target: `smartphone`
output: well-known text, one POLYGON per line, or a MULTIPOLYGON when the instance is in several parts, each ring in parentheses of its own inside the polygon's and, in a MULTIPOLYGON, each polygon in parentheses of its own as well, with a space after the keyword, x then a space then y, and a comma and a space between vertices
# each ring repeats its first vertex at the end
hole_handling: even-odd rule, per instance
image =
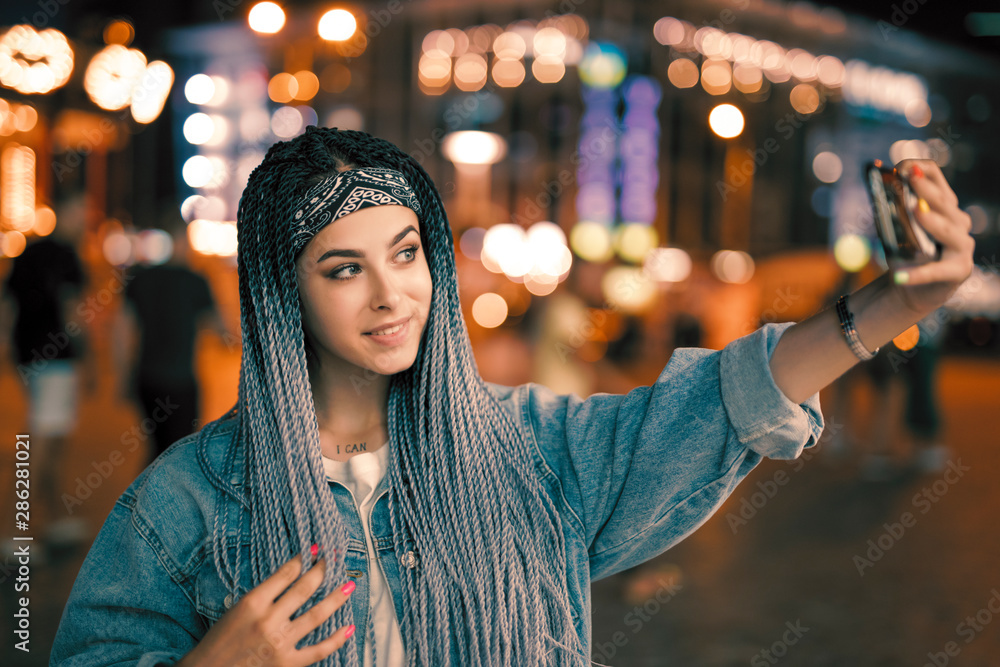
POLYGON ((894 168, 886 166, 878 159, 865 165, 865 180, 873 205, 875 226, 887 260, 893 259, 912 264, 918 264, 936 260, 940 257, 940 246, 918 223, 913 213, 916 209, 918 198, 911 189, 907 180, 894 168))

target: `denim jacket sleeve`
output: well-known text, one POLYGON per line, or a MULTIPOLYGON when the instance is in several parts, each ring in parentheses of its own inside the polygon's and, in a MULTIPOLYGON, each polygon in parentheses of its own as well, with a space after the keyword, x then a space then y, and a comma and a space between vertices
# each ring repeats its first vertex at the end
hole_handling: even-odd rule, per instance
POLYGON ((588 548, 592 581, 643 563, 665 551, 703 525, 762 458, 793 459, 818 441, 824 427, 818 392, 800 405, 793 404, 775 385, 768 362, 779 338, 792 323, 768 324, 716 351, 697 348, 677 348, 655 382, 621 395, 598 393, 584 400, 575 394, 559 395, 541 385, 530 383, 522 409, 544 460, 559 482, 570 517, 588 548))
POLYGON ((135 505, 155 464, 143 472, 119 498, 102 527, 82 566, 63 612, 50 657, 50 667, 113 665, 151 667, 174 664, 190 651, 205 632, 204 625, 189 597, 171 575, 158 536, 135 505))

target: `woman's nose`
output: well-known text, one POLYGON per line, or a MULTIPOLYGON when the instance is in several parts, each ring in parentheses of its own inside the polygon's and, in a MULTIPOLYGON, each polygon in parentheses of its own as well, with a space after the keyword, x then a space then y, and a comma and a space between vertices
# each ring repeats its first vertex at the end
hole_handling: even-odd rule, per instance
POLYGON ((374 273, 372 281, 371 307, 376 310, 382 308, 394 309, 398 306, 401 296, 401 287, 398 283, 396 278, 392 276, 389 272, 385 271, 380 273, 374 273))

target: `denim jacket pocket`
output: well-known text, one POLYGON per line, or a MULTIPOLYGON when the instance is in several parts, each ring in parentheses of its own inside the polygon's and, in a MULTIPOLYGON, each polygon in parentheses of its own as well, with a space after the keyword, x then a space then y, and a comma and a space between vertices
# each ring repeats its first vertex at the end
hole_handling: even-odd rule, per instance
MULTIPOLYGON (((197 612, 209 621, 209 626, 218 621, 235 602, 229 589, 220 578, 215 565, 211 544, 206 545, 199 564, 196 567, 194 578, 195 604, 197 612)), ((250 561, 249 544, 244 542, 239 545, 241 566, 243 570, 239 588, 240 595, 245 595, 250 586, 250 561)), ((226 538, 228 561, 235 568, 237 554, 236 537, 226 538)))

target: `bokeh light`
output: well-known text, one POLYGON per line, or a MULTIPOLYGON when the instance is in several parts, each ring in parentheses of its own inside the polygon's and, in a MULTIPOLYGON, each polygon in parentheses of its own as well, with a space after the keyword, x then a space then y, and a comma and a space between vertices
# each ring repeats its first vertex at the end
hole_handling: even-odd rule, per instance
POLYGON ((654 248, 647 254, 643 264, 643 267, 650 279, 663 282, 680 282, 688 278, 692 269, 692 261, 689 254, 682 249, 678 248, 668 247, 664 248, 654 248))
POLYGON ((187 229, 189 244, 194 251, 207 255, 224 256, 230 257, 236 254, 238 237, 236 224, 231 221, 222 221, 203 219, 196 219, 189 224, 187 229))
POLYGON ((459 246, 460 250, 464 256, 471 260, 480 261, 481 257, 486 229, 479 227, 470 227, 461 234, 459 246))
POLYGON ((500 326, 506 320, 508 313, 508 307, 506 301, 498 294, 491 292, 487 292, 477 297, 474 301, 472 307, 472 316, 474 321, 480 326, 487 328, 494 328, 500 326))
POLYGON ((457 164, 467 164, 471 165, 494 164, 504 157, 507 149, 505 140, 499 135, 494 133, 478 131, 461 131, 451 133, 445 136, 442 142, 442 150, 447 159, 457 164))
MULTIPOLYGON (((493 44, 493 51, 497 59, 517 60, 525 56, 527 46, 523 37, 516 32, 509 31, 503 33, 497 37, 493 44)), ((442 33, 444 38, 451 39, 447 33, 442 33)))
POLYGON ((669 65, 667 73, 670 81, 675 87, 683 89, 692 87, 698 84, 700 74, 698 66, 691 60, 684 58, 677 58, 669 65))
POLYGON ((867 238, 856 234, 847 233, 839 237, 834 244, 834 256, 837 263, 844 271, 855 272, 859 271, 867 265, 871 256, 871 246, 867 238))
POLYGON ((211 77, 203 73, 199 73, 189 78, 185 84, 184 93, 186 98, 191 104, 200 105, 205 105, 212 99, 215 94, 215 83, 211 77))
POLYGON ((138 261, 153 265, 159 265, 168 261, 173 253, 173 240, 167 232, 161 229, 146 229, 138 233, 134 246, 138 261))
POLYGON ((36 154, 30 147, 14 142, 9 142, 4 145, 0 158, 0 227, 5 227, 13 231, 23 232, 29 230, 34 223, 36 202, 36 154))
POLYGON ((561 80, 565 73, 565 64, 561 58, 550 56, 542 56, 533 60, 532 65, 532 73, 536 80, 542 83, 555 83, 561 80))
POLYGON ((614 44, 597 42, 591 42, 587 47, 578 68, 581 81, 587 85, 596 88, 610 89, 616 87, 624 78, 627 72, 627 64, 624 52, 614 44))
POLYGON ((931 108, 925 100, 919 99, 913 99, 907 103, 904 109, 904 115, 909 123, 915 127, 926 127, 930 122, 932 117, 931 108))
POLYGON ((830 151, 822 151, 815 156, 812 163, 812 169, 817 179, 825 183, 833 183, 841 178, 843 167, 841 159, 834 153, 830 151))
POLYGON ((693 39, 694 31, 693 26, 687 22, 671 17, 663 17, 657 20, 653 27, 654 37, 660 44, 667 46, 673 46, 680 50, 688 50, 693 48, 693 39))
POLYGON ((910 350, 916 346, 919 340, 920 334, 919 327, 915 324, 910 327, 898 335, 893 339, 893 343, 899 350, 904 351, 910 350))
POLYGON ((268 34, 274 34, 281 30, 286 20, 285 14, 280 6, 272 2, 260 2, 253 6, 248 15, 248 22, 252 30, 259 33, 268 34))
POLYGON ((525 77, 525 69, 523 63, 519 60, 498 59, 494 61, 492 72, 492 76, 495 83, 501 87, 514 87, 522 83, 525 77))
POLYGON ((355 33, 357 26, 357 20, 351 12, 343 9, 335 9, 325 13, 320 19, 318 29, 319 35, 324 39, 330 41, 343 41, 348 39, 355 33))
POLYGON ((182 168, 182 175, 183 179, 187 185, 193 188, 203 187, 209 184, 213 177, 213 169, 212 164, 206 156, 197 155, 186 160, 182 168))
POLYGON ((49 235, 55 229, 56 223, 56 216, 53 210, 47 206, 36 207, 34 223, 30 231, 40 237, 49 235))
POLYGON ((148 65, 134 90, 132 91, 131 114, 137 122, 145 124, 153 122, 160 114, 169 95, 174 79, 173 69, 163 61, 154 61, 148 65))
POLYGON ((281 72, 272 77, 268 85, 268 95, 272 101, 282 104, 286 104, 292 101, 298 93, 298 82, 293 75, 286 72, 281 72))
POLYGON ((753 277, 755 266, 753 260, 745 251, 721 250, 713 255, 710 263, 711 269, 718 279, 724 282, 738 284, 746 283, 753 277))
POLYGON ((120 230, 115 230, 105 236, 102 243, 102 253, 106 261, 113 266, 123 266, 133 264, 135 260, 135 255, 132 240, 130 237, 120 230))
POLYGON ((789 93, 789 99, 792 106, 799 114, 811 114, 816 112, 820 106, 820 97, 818 92, 815 87, 809 84, 803 83, 795 86, 789 93))
POLYGON ((418 78, 422 91, 426 94, 440 94, 446 91, 451 81, 452 57, 426 53, 421 56, 418 65, 418 78))
POLYGON ((721 104, 712 109, 709 115, 709 126, 715 134, 722 138, 732 138, 737 136, 743 131, 744 125, 744 118, 742 113, 736 106, 729 104, 721 104))
POLYGON ((981 234, 987 230, 989 225, 989 215, 983 207, 977 204, 971 204, 964 209, 971 219, 971 225, 970 234, 981 234))
POLYGON ((26 238, 24 234, 16 230, 11 230, 0 235, 0 254, 7 257, 16 257, 23 253, 26 246, 26 238))
POLYGON ((732 83, 732 72, 730 64, 725 60, 709 58, 703 62, 701 70, 701 83, 704 90, 712 95, 723 95, 730 90, 732 83))
POLYGON ((134 28, 130 22, 123 20, 115 20, 107 24, 103 32, 103 37, 106 44, 119 44, 124 46, 128 46, 134 38, 134 28))
POLYGON ((294 100, 307 101, 313 98, 319 92, 319 79, 314 73, 308 70, 302 70, 294 74, 294 78, 297 84, 297 91, 293 96, 294 100))
POLYGON ((456 87, 463 91, 472 92, 481 89, 486 82, 488 68, 486 58, 480 54, 468 53, 459 57, 454 63, 454 76, 456 87))
POLYGON ((570 246, 576 255, 589 262, 601 263, 611 259, 614 253, 610 229, 607 225, 592 221, 580 221, 572 228, 570 234, 570 246))
POLYGON ((422 53, 435 57, 450 57, 455 54, 456 44, 454 33, 450 31, 442 30, 433 30, 426 35, 422 43, 422 53))
POLYGON ((755 65, 742 63, 734 66, 732 74, 733 82, 734 87, 741 92, 747 94, 757 93, 761 88, 763 81, 763 74, 761 69, 755 65))
POLYGON ((0 83, 23 94, 46 94, 66 84, 73 70, 74 56, 72 49, 63 33, 51 28, 38 32, 31 25, 14 25, 0 37, 0 83))
POLYGON ((656 299, 657 291, 657 284, 646 276, 639 267, 616 266, 608 270, 602 278, 601 283, 603 296, 608 303, 628 313, 640 313, 649 308, 656 299))
POLYGON ((297 108, 288 106, 283 106, 275 111, 271 119, 271 128, 273 133, 280 138, 286 139, 299 135, 304 129, 303 116, 297 108))
POLYGON ((635 263, 641 263, 650 250, 658 244, 658 237, 655 229, 650 225, 638 223, 629 223, 617 227, 613 236, 613 243, 616 251, 621 258, 627 261, 635 263))
POLYGON ((210 140, 215 131, 215 126, 211 117, 207 114, 199 112, 191 115, 185 121, 183 125, 183 133, 186 140, 190 143, 196 145, 204 144, 210 140))
POLYGON ((92 101, 103 109, 111 111, 122 109, 130 104, 133 92, 145 73, 147 62, 145 56, 137 49, 130 49, 118 44, 110 44, 95 55, 87 66, 84 78, 84 87, 92 101))

